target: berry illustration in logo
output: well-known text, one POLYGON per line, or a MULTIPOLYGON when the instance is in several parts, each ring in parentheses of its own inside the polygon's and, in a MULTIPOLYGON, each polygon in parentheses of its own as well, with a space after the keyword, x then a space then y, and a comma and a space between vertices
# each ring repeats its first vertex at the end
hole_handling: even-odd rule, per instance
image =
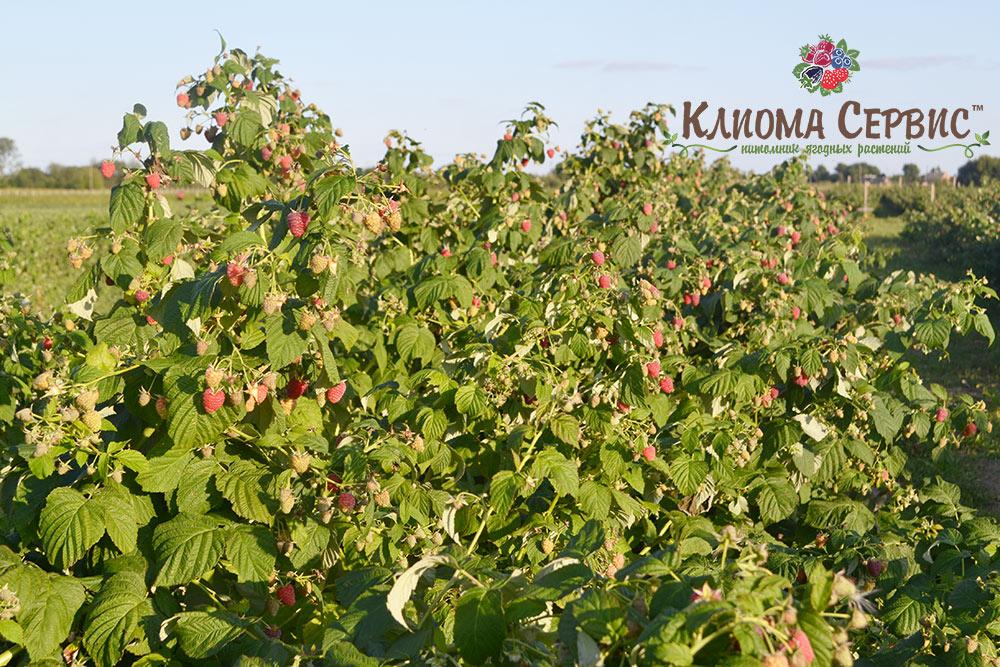
POLYGON ((818 83, 823 75, 824 69, 818 66, 810 66, 802 72, 802 78, 807 79, 813 84, 818 83))
POLYGON ((845 40, 841 39, 835 43, 829 35, 821 35, 817 43, 802 46, 799 53, 801 61, 793 70, 793 74, 804 89, 811 93, 819 91, 823 96, 842 92, 845 84, 851 80, 852 73, 860 71, 859 50, 849 48, 845 40))

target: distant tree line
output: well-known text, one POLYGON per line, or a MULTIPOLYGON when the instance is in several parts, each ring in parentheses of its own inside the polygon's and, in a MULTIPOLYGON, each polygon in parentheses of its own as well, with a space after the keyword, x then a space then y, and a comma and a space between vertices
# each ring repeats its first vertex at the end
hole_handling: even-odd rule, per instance
MULTIPOLYGON (((838 163, 831 172, 825 165, 819 165, 812 173, 812 180, 819 182, 858 182, 872 178, 879 179, 886 177, 894 179, 899 178, 905 183, 917 183, 923 180, 940 180, 943 174, 942 170, 935 168, 922 175, 920 169, 916 164, 909 163, 903 165, 901 174, 895 175, 884 174, 879 167, 868 163, 859 162, 851 164, 838 163)), ((1000 180, 1000 158, 981 156, 960 167, 956 175, 957 182, 962 185, 979 185, 986 180, 1000 180)))
MULTIPOLYGON (((83 189, 108 188, 119 183, 122 165, 117 165, 116 174, 112 179, 104 179, 97 164, 85 166, 70 166, 51 164, 48 168, 20 167, 16 145, 12 139, 0 137, 0 187, 19 188, 83 189)), ((812 180, 819 182, 859 182, 872 177, 879 179, 884 173, 877 166, 863 162, 851 164, 839 163, 831 171, 821 164, 812 173, 812 180)), ((964 185, 979 185, 986 180, 1000 180, 1000 158, 982 156, 968 162, 959 169, 956 176, 958 183, 964 185)), ((917 164, 903 164, 901 176, 903 183, 916 183, 921 181, 921 173, 917 164)), ((928 171, 928 177, 936 171, 940 175, 940 169, 928 171)))
POLYGON ((115 177, 106 180, 102 175, 98 164, 83 166, 68 166, 53 163, 44 169, 21 166, 18 151, 15 143, 11 138, 0 137, 0 187, 5 188, 81 189, 92 189, 109 188, 120 182, 121 165, 117 166, 115 177))

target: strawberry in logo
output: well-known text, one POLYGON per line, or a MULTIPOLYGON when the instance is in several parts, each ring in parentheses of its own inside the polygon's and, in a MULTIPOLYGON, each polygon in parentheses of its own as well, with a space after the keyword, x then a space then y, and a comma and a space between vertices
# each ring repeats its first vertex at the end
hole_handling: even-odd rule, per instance
POLYGON ((834 70, 826 70, 823 74, 820 84, 822 87, 828 90, 832 90, 838 86, 840 82, 837 80, 837 76, 834 74, 834 70))

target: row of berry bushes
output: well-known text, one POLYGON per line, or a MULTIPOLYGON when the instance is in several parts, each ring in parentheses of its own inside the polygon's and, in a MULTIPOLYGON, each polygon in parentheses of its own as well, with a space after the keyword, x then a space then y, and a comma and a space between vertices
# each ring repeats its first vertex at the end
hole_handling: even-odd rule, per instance
POLYGON ((44 321, 10 298, 3 301, 0 432, 4 445, 0 561, 0 628, 7 663, 369 665, 385 663, 725 665, 984 664, 997 658, 1000 529, 962 504, 957 487, 913 473, 910 454, 957 446, 990 427, 983 404, 924 382, 902 356, 910 349, 945 350, 954 331, 994 335, 979 300, 995 295, 979 280, 951 284, 920 276, 873 277, 855 214, 813 190, 797 160, 759 176, 666 153, 670 108, 651 104, 619 125, 602 115, 587 126, 576 151, 560 155, 557 179, 539 179, 523 169, 557 157, 546 136, 551 123, 538 104, 507 124, 490 160, 467 154, 436 170, 417 142, 395 132, 377 169, 360 173, 330 120, 280 75, 272 58, 226 50, 204 74, 183 79, 177 103, 191 111, 187 136, 209 146, 181 151, 139 105, 125 116, 117 145, 143 162, 111 192, 108 221, 70 246, 81 275, 58 316, 44 321), (174 212, 160 190, 169 183, 197 183, 214 193, 211 211, 174 212))

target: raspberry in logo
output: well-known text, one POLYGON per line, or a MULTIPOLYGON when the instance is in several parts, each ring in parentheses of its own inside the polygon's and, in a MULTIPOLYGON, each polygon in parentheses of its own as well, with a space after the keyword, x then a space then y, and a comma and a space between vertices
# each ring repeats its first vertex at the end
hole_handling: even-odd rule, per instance
POLYGON ((845 40, 841 38, 835 45, 830 35, 820 35, 819 40, 815 45, 808 44, 800 48, 801 61, 793 70, 793 74, 804 89, 811 93, 819 91, 823 96, 843 92, 844 84, 850 81, 852 73, 860 71, 859 50, 849 48, 845 40))

